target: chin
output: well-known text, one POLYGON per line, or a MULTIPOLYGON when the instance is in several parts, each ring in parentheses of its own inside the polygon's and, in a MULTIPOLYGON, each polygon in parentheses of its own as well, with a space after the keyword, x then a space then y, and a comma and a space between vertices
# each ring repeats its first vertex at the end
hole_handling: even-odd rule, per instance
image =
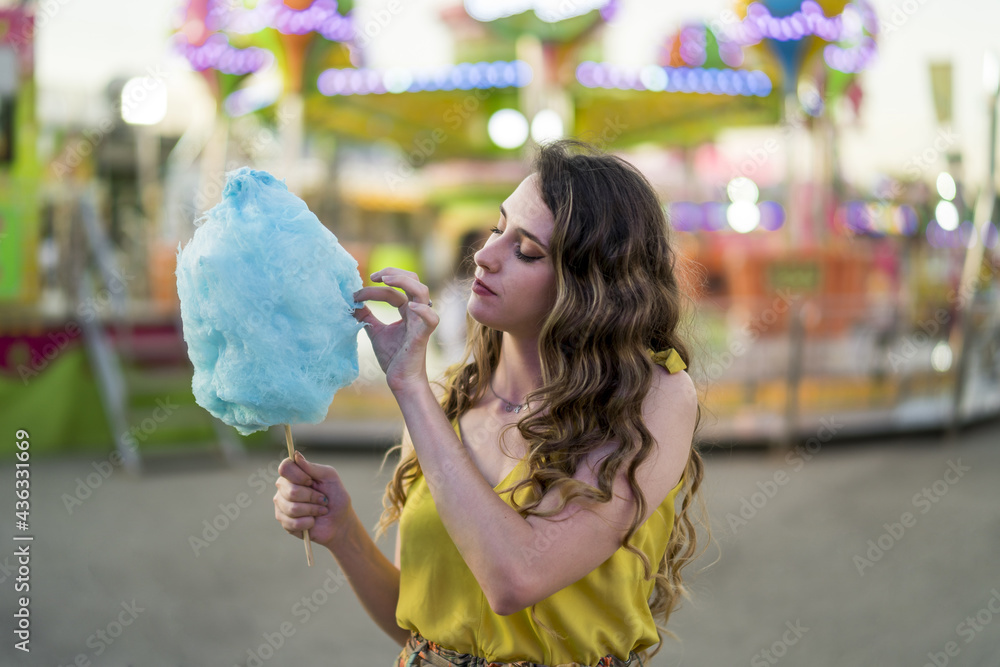
POLYGON ((498 329, 497 323, 495 318, 489 316, 489 314, 484 312, 470 302, 467 311, 472 320, 484 326, 495 329, 498 329))

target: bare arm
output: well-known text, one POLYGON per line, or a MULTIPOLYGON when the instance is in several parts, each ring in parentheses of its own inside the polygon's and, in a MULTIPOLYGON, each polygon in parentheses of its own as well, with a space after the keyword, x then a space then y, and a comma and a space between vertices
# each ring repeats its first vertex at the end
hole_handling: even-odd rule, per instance
POLYGON ((399 569, 381 552, 356 514, 335 469, 329 466, 309 463, 297 452, 295 462, 285 459, 279 468, 278 491, 274 498, 276 518, 288 532, 301 538, 303 530, 309 529, 312 540, 328 549, 336 560, 362 605, 374 622, 396 642, 403 646, 410 634, 396 624, 396 610, 399 594, 399 569))
POLYGON ((354 515, 352 521, 346 525, 343 533, 326 545, 348 578, 352 588, 368 614, 382 630, 401 646, 409 639, 410 633, 396 624, 396 611, 399 595, 400 570, 397 565, 389 561, 376 545, 359 519, 354 515))

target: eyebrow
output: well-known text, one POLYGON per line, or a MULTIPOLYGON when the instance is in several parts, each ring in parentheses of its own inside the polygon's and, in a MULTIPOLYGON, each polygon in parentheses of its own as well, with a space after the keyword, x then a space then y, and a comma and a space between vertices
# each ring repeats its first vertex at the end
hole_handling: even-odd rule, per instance
MULTIPOLYGON (((527 237, 541 247, 543 250, 548 251, 548 247, 534 234, 522 228, 515 226, 515 230, 519 235, 527 237)), ((501 204, 499 208, 501 214, 504 218, 508 218, 507 213, 502 204, 501 204)))

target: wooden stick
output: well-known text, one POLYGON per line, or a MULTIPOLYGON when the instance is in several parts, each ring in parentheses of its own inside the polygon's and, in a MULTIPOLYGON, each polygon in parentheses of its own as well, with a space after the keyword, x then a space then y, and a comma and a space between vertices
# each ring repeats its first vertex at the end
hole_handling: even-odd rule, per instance
MULTIPOLYGON (((295 452, 290 425, 284 424, 285 435, 289 458, 294 461, 294 456, 295 452)), ((314 563, 309 532, 308 530, 305 530, 303 535, 308 566, 312 567, 314 563)))

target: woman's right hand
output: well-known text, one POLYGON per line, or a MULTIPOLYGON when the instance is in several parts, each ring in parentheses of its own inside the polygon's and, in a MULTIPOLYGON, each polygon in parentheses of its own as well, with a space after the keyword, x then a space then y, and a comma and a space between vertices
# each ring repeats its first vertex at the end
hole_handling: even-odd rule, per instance
POLYGON ((279 476, 276 482, 277 491, 273 499, 275 507, 275 517, 286 531, 301 539, 305 529, 310 531, 310 541, 326 546, 334 537, 351 511, 351 500, 334 467, 309 463, 300 452, 296 452, 294 461, 286 457, 279 466, 279 476))

